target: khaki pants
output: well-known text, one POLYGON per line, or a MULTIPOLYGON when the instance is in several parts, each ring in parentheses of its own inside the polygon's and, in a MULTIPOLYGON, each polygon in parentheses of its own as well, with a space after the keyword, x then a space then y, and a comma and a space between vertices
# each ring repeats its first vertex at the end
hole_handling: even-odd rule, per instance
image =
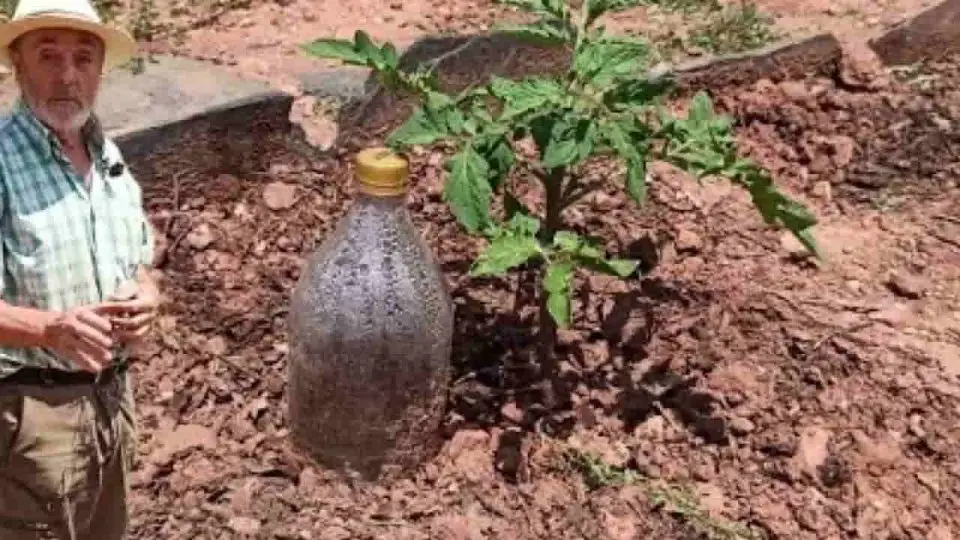
POLYGON ((116 375, 111 373, 96 385, 88 384, 27 386, 6 384, 0 379, 0 540, 52 539, 65 540, 117 540, 124 537, 128 521, 127 498, 130 471, 135 451, 136 432, 132 394, 127 374, 116 375))

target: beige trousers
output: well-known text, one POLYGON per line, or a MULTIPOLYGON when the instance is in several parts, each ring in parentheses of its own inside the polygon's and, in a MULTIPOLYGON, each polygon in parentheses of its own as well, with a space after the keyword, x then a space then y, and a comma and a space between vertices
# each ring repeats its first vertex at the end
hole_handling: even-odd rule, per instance
POLYGON ((0 380, 0 540, 52 539, 61 540, 118 540, 124 537, 128 521, 127 498, 130 471, 135 453, 136 429, 133 400, 128 375, 111 373, 97 384, 47 385, 11 385, 0 380))

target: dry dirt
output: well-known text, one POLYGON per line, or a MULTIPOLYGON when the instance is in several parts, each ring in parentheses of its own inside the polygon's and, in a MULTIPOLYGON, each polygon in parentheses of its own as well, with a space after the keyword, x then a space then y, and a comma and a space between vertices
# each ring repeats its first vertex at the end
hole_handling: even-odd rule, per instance
POLYGON ((601 236, 610 251, 644 259, 645 276, 624 281, 588 275, 578 280, 574 327, 561 335, 560 354, 577 403, 567 415, 545 417, 529 398, 523 374, 533 348, 533 308, 518 287, 524 278, 472 280, 464 273, 479 246, 464 236, 440 199, 441 172, 432 154, 417 156, 409 210, 445 268, 457 305, 456 381, 452 389, 444 449, 436 459, 407 479, 374 486, 343 482, 308 465, 288 449, 284 423, 285 329, 286 302, 304 257, 341 216, 351 198, 349 158, 309 164, 296 155, 277 155, 274 167, 242 177, 178 178, 177 187, 145 186, 148 205, 167 241, 167 262, 160 270, 168 301, 159 337, 141 352, 137 390, 143 429, 134 485, 134 538, 704 538, 737 538, 724 524, 739 523, 768 538, 954 538, 960 535, 960 454, 960 218, 960 57, 894 78, 878 75, 754 85, 715 97, 722 108, 736 116, 745 150, 774 171, 784 188, 809 202, 823 221, 818 233, 827 261, 818 267, 782 235, 764 228, 741 192, 719 182, 703 189, 666 167, 656 167, 648 205, 637 211, 613 185, 565 216, 577 228, 601 236))
MULTIPOLYGON (((143 347, 135 368, 142 448, 135 470, 132 539, 563 538, 737 538, 724 524, 741 524, 768 538, 905 538, 947 540, 960 534, 960 297, 960 58, 902 74, 903 81, 879 76, 759 84, 715 96, 720 107, 736 116, 745 150, 772 169, 783 187, 808 202, 823 221, 818 233, 827 261, 818 267, 787 238, 764 227, 742 193, 722 183, 702 188, 666 167, 656 167, 648 204, 639 211, 612 185, 567 214, 568 223, 602 237, 609 251, 643 259, 645 275, 624 281, 585 275, 578 280, 574 327, 561 333, 560 357, 577 402, 567 415, 544 417, 527 392, 523 372, 533 350, 534 309, 519 286, 525 278, 473 280, 465 272, 480 245, 465 237, 440 199, 441 171, 431 154, 417 156, 408 208, 443 265, 457 303, 456 383, 452 387, 445 445, 439 457, 406 480, 375 486, 347 483, 308 465, 288 449, 284 418, 287 302, 304 258, 334 225, 351 200, 349 157, 313 164, 294 154, 277 155, 271 169, 213 178, 176 175, 175 187, 144 185, 147 204, 161 236, 166 261, 158 271, 167 300, 158 335, 143 347)), ((178 21, 184 41, 161 36, 151 48, 214 59, 293 91, 298 71, 315 69, 318 62, 297 56, 296 43, 324 35, 348 36, 358 26, 398 42, 413 40, 427 28, 475 29, 487 25, 499 10, 479 1, 439 7, 425 2, 319 2, 303 0, 253 4, 210 19, 216 8, 196 8, 178 21)), ((782 15, 782 28, 827 27, 861 37, 922 2, 767 2, 760 5, 782 15)))

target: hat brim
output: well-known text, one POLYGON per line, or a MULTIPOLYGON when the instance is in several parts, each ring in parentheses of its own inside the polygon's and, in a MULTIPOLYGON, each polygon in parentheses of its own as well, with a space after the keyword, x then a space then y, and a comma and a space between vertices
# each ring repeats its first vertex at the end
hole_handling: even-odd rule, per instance
POLYGON ((132 36, 125 32, 107 25, 66 15, 38 15, 8 22, 0 27, 0 63, 8 67, 12 67, 12 63, 9 53, 9 46, 19 37, 32 30, 61 28, 85 31, 96 35, 103 41, 105 48, 104 67, 105 71, 123 64, 132 58, 137 50, 137 42, 132 36))

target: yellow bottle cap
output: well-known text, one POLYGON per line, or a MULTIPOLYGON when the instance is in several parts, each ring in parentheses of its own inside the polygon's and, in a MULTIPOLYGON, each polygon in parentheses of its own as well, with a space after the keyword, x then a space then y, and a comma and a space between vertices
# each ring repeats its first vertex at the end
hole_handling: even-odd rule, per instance
POLYGON ((393 196, 405 193, 409 172, 408 162, 401 156, 386 147, 375 147, 363 150, 357 155, 355 173, 361 190, 368 194, 378 196, 393 196))

